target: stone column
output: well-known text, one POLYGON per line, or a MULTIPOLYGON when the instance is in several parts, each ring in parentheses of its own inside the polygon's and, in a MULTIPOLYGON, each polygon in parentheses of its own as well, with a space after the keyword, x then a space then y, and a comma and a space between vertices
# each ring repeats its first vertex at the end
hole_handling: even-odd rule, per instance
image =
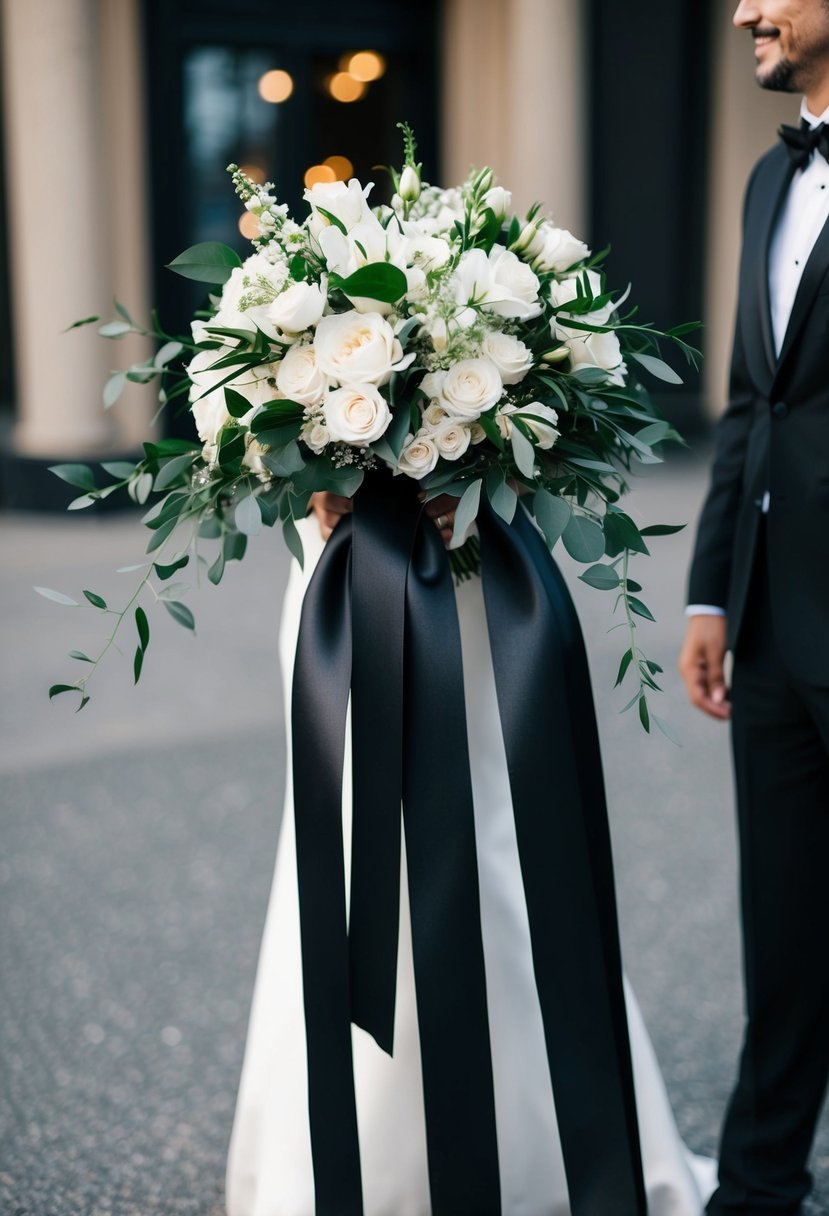
POLYGON ((461 181, 471 165, 491 164, 502 183, 513 191, 514 207, 520 211, 540 199, 557 223, 583 235, 586 224, 586 129, 584 64, 585 58, 584 6, 581 0, 449 0, 445 6, 442 121, 444 134, 443 183, 461 181))
POLYGON ((140 317, 146 309, 146 223, 143 212, 141 113, 136 2, 127 0, 1 0, 13 330, 18 386, 17 421, 12 440, 14 454, 48 460, 71 458, 94 459, 127 443, 114 415, 103 412, 101 393, 108 371, 143 355, 140 349, 107 343, 91 330, 64 332, 75 319, 97 312, 108 318, 115 287, 140 317), (119 218, 118 240, 113 243, 115 215, 119 218))

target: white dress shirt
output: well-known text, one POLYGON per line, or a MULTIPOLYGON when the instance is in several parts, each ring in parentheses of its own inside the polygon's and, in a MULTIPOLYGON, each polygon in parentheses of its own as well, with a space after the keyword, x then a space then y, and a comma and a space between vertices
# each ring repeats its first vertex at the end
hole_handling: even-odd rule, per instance
MULTIPOLYGON (((806 166, 795 172, 773 234, 769 250, 768 280, 773 340, 776 354, 780 353, 804 267, 823 227, 829 218, 829 163, 820 152, 814 152, 806 166)), ((693 603, 686 610, 686 615, 725 615, 723 607, 693 603)), ((800 114, 812 127, 829 122, 829 107, 818 117, 811 114, 803 98, 800 114)), ((771 499, 768 489, 762 498, 762 512, 768 513, 771 499)))

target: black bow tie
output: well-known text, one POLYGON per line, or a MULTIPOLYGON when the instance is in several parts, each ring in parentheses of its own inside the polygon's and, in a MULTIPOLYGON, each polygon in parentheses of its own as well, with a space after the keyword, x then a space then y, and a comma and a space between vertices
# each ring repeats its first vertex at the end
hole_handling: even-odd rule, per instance
POLYGON ((793 166, 797 169, 805 168, 815 150, 819 151, 829 163, 829 128, 824 122, 813 128, 805 119, 801 119, 800 127, 782 125, 777 132, 786 145, 793 166))

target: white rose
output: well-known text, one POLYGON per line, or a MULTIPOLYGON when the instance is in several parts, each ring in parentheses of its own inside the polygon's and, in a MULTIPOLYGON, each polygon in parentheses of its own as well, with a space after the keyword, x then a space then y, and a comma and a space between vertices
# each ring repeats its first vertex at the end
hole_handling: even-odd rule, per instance
POLYGON ((434 430, 445 422, 449 416, 440 404, 436 401, 432 401, 430 405, 423 411, 422 417, 424 422, 430 430, 434 430))
POLYGON ((286 399, 296 401, 304 405, 311 406, 321 403, 327 386, 327 380, 317 365, 316 352, 314 345, 293 346, 286 354, 278 366, 276 377, 277 388, 286 399))
POLYGON ((354 384, 327 392, 323 408, 326 425, 332 439, 351 444, 364 446, 379 438, 386 430, 391 420, 391 414, 388 404, 373 383, 354 384))
POLYGON ((255 330, 257 317, 281 290, 288 276, 288 268, 284 262, 271 263, 261 252, 252 255, 239 267, 234 268, 223 287, 217 315, 207 324, 231 328, 255 330))
POLYGON ((340 221, 346 229, 350 230, 371 214, 367 201, 367 197, 374 183, 370 183, 364 188, 356 178, 352 178, 347 185, 342 181, 318 183, 304 192, 304 198, 311 205, 312 213, 308 220, 308 226, 315 237, 332 223, 321 211, 325 211, 340 221))
POLYGON ((242 463, 249 471, 263 479, 268 479, 271 475, 261 459, 266 450, 249 432, 245 437, 246 447, 242 463))
POLYGON ((440 403, 442 398, 442 389, 446 376, 446 372, 441 371, 427 373, 423 378, 420 385, 421 391, 434 403, 440 403))
POLYGON ((407 260, 411 265, 416 266, 428 273, 439 269, 448 263, 452 255, 451 247, 446 240, 417 231, 412 231, 411 225, 406 225, 404 229, 406 236, 406 252, 407 260))
POLYGON ((503 385, 497 367, 490 359, 482 358, 462 360, 455 364, 446 372, 441 391, 441 403, 451 415, 474 420, 496 403, 503 393, 503 385))
POLYGON ((412 203, 419 199, 421 192, 421 184, 418 172, 410 165, 405 165, 400 176, 398 188, 398 193, 402 201, 412 203))
POLYGON ((398 472, 418 480, 423 478, 434 469, 439 458, 439 453, 437 447, 432 438, 423 432, 419 432, 416 436, 409 438, 402 451, 398 465, 398 472))
POLYGON ((483 197, 483 202, 484 206, 490 208, 499 220, 503 220, 511 205, 512 197, 510 192, 499 186, 494 186, 489 189, 483 197))
POLYGON ((478 422, 473 422, 470 426, 470 431, 471 443, 474 445, 482 442, 487 438, 486 433, 482 425, 478 422))
POLYGON ((192 412, 199 437, 204 444, 215 445, 220 430, 230 419, 226 406, 223 388, 216 388, 227 373, 223 369, 215 370, 212 366, 222 355, 221 351, 198 351, 188 366, 188 375, 192 383, 189 394, 192 412))
POLYGON ((432 438, 440 455, 447 460, 452 461, 459 459, 466 451, 471 441, 471 432, 469 426, 451 418, 433 431, 432 438))
POLYGON ((533 356, 531 350, 517 338, 508 334, 494 331, 487 334, 482 344, 482 354, 493 362, 498 369, 504 384, 514 384, 519 382, 533 366, 533 356))
POLYGON ((500 290, 500 299, 495 299, 486 306, 500 316, 527 320, 542 314, 542 307, 539 297, 540 282, 532 269, 513 253, 502 246, 496 244, 489 254, 493 272, 495 288, 500 290))
POLYGON ((542 271, 552 271, 558 274, 564 273, 587 258, 590 252, 588 246, 567 230, 545 224, 540 231, 541 247, 532 260, 535 267, 542 271))
MULTIPOLYGON (((510 419, 517 417, 521 419, 531 431, 535 437, 536 446, 542 449, 551 449, 561 433, 557 430, 558 414, 556 410, 542 403, 535 401, 518 407, 510 406, 502 410, 502 416, 507 415, 503 422, 510 432, 504 436, 509 439, 512 429, 510 419)), ((499 416, 499 428, 502 420, 499 416)))
POLYGON ((316 453, 320 453, 330 442, 331 436, 327 427, 322 423, 318 421, 310 424, 303 428, 301 435, 302 439, 309 448, 316 453))
POLYGON ((625 368, 617 335, 611 332, 592 332, 582 331, 580 335, 568 338, 567 343, 570 351, 571 367, 574 372, 583 368, 594 367, 607 372, 609 381, 618 385, 624 384, 625 368))
POLYGON ((388 322, 376 313, 361 314, 354 310, 322 317, 317 327, 314 342, 317 364, 321 371, 340 384, 357 383, 379 385, 387 383, 393 371, 412 362, 413 354, 403 359, 401 346, 388 322))
POLYGON ((271 303, 266 312, 267 319, 280 331, 291 334, 298 334, 316 324, 322 316, 326 303, 326 295, 324 289, 317 283, 295 282, 288 287, 271 303))

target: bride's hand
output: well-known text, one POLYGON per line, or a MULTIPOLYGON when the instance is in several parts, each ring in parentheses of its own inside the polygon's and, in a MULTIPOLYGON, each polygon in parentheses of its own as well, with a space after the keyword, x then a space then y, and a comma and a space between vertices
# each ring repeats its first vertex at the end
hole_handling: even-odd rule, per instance
MULTIPOLYGON (((435 522, 440 532, 444 544, 448 547, 453 535, 455 512, 459 499, 448 495, 441 495, 426 504, 425 511, 435 522)), ((423 492, 419 496, 423 499, 423 492)))
POLYGON ((332 532, 343 516, 351 513, 353 509, 352 499, 329 492, 316 492, 311 496, 310 507, 316 517, 323 540, 327 541, 332 532))

